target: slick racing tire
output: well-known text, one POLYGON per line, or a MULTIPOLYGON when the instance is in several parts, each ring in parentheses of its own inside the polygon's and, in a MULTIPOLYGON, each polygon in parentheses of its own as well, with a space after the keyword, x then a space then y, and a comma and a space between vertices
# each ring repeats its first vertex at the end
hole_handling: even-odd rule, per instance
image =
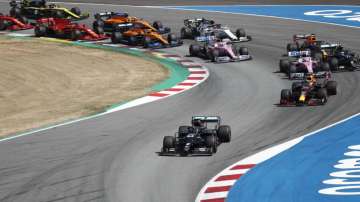
POLYGON ((98 19, 94 21, 93 24, 93 28, 95 31, 98 27, 102 27, 103 29, 104 25, 104 21, 100 19, 98 19))
POLYGON ((215 136, 213 135, 208 135, 210 136, 206 136, 205 142, 207 147, 209 148, 211 154, 214 153, 218 152, 217 151, 217 141, 215 136))
POLYGON ((21 9, 17 7, 12 7, 14 8, 11 8, 9 13, 11 17, 17 17, 21 15, 21 9))
POLYGON ((6 30, 7 26, 5 21, 4 20, 0 20, 0 30, 3 31, 1 30, 6 30))
POLYGON ((72 41, 75 41, 80 39, 81 35, 81 31, 77 29, 75 29, 71 31, 71 36, 70 36, 72 41))
POLYGON ((287 59, 280 59, 279 65, 280 69, 279 68, 280 72, 285 73, 287 73, 289 70, 290 65, 290 61, 287 59))
POLYGON ((329 62, 330 63, 330 67, 332 71, 338 71, 339 69, 339 62, 337 58, 333 57, 332 57, 329 62))
POLYGON ((79 16, 81 15, 81 10, 77 7, 73 7, 72 9, 71 7, 71 12, 79 16))
POLYGON ((244 29, 242 28, 238 28, 240 29, 237 29, 235 33, 238 38, 242 37, 246 37, 246 33, 244 29))
POLYGON ((291 90, 289 89, 285 89, 281 90, 281 100, 291 101, 291 90))
POLYGON ((104 34, 104 30, 103 27, 99 26, 100 27, 97 27, 94 29, 95 33, 99 34, 101 34, 99 35, 104 34))
POLYGON ((47 27, 46 27, 42 25, 38 25, 40 26, 36 26, 34 30, 36 38, 37 37, 45 37, 47 34, 47 27))
POLYGON ((247 47, 240 47, 239 50, 239 54, 242 55, 249 55, 249 52, 247 47))
POLYGON ((296 65, 290 65, 289 70, 288 76, 291 81, 293 78, 293 73, 296 73, 297 72, 297 68, 296 65))
POLYGON ((289 52, 293 51, 297 51, 298 49, 298 48, 297 44, 293 43, 289 43, 288 45, 287 43, 287 51, 289 52))
POLYGON ((320 52, 315 52, 313 57, 320 62, 323 62, 323 54, 320 52))
POLYGON ((327 101, 327 90, 324 88, 320 88, 316 94, 316 97, 320 100, 320 104, 325 104, 327 101))
POLYGON ((181 38, 182 39, 191 39, 192 37, 192 33, 190 29, 185 27, 182 27, 180 32, 181 38))
POLYGON ((175 137, 171 136, 165 136, 163 139, 163 148, 166 152, 167 151, 171 148, 174 148, 175 146, 175 137))
POLYGON ((328 96, 329 95, 336 95, 337 93, 337 82, 335 81, 328 81, 326 87, 328 96))
POLYGON ((189 52, 190 56, 194 57, 198 56, 201 50, 200 46, 196 44, 191 44, 189 48, 189 52))
POLYGON ((29 21, 28 20, 25 16, 22 15, 18 17, 18 20, 25 24, 28 24, 29 21))
POLYGON ((215 49, 211 51, 210 54, 210 58, 212 62, 217 62, 218 60, 218 58, 220 54, 219 50, 215 49))
POLYGON ((231 130, 230 126, 226 125, 222 125, 220 126, 219 127, 217 133, 218 137, 220 142, 225 143, 227 143, 231 141, 231 130))
POLYGON ((177 40, 177 38, 175 34, 170 34, 167 36, 167 40, 170 45, 172 42, 176 42, 177 40))
POLYGON ((123 38, 123 36, 121 32, 116 32, 118 31, 114 32, 113 31, 111 38, 112 43, 116 44, 121 42, 123 38))
POLYGON ((153 27, 158 30, 163 28, 163 25, 161 21, 154 21, 153 23, 153 27))
POLYGON ((325 62, 327 63, 322 63, 320 67, 322 71, 330 71, 331 69, 329 63, 325 62))

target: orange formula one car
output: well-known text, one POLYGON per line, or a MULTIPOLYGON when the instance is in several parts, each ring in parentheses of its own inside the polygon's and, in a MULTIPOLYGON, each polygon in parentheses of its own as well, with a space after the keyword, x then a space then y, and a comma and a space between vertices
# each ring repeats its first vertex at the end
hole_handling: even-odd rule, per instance
POLYGON ((159 21, 155 21, 152 25, 148 22, 145 20, 135 17, 130 16, 126 13, 104 12, 106 13, 99 13, 95 14, 95 20, 93 23, 93 29, 97 32, 102 33, 100 32, 104 31, 108 33, 111 33, 116 30, 120 30, 118 29, 122 27, 121 25, 131 23, 135 23, 141 24, 144 28, 149 29, 153 31, 159 32, 161 34, 165 34, 171 32, 170 28, 166 27, 163 27, 162 23, 159 21))
POLYGON ((119 25, 118 29, 113 32, 111 37, 112 43, 124 43, 129 45, 138 46, 142 46, 145 48, 162 48, 179 46, 183 44, 183 43, 178 37, 173 34, 168 34, 166 38, 161 34, 151 29, 146 29, 143 24, 138 22, 132 23, 119 25))

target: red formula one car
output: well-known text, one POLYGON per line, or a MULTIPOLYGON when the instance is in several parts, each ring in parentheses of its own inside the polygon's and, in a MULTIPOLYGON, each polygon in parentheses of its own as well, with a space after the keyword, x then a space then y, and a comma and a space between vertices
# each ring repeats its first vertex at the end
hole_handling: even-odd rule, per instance
POLYGON ((4 15, 1 12, 0 15, 0 31, 7 30, 14 31, 21 30, 32 29, 33 27, 34 26, 30 25, 25 17, 17 18, 4 15))
POLYGON ((43 18, 38 20, 37 19, 37 24, 35 28, 35 37, 51 37, 69 39, 74 41, 79 40, 90 41, 103 40, 109 38, 103 34, 98 34, 96 33, 85 25, 71 22, 69 19, 49 18, 43 18))

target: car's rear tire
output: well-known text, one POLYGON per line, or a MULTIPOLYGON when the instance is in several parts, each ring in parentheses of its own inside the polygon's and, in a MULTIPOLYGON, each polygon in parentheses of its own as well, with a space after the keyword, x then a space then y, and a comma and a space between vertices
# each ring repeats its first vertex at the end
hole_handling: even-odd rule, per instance
POLYGON ((280 69, 280 72, 285 73, 287 73, 289 70, 290 65, 290 61, 287 59, 280 59, 279 65, 280 69))
POLYGON ((112 43, 117 44, 117 43, 121 43, 122 39, 123 41, 123 36, 121 32, 115 31, 117 32, 113 32, 111 38, 112 43))
POLYGON ((130 36, 129 39, 129 41, 128 41, 130 45, 134 46, 138 45, 138 40, 136 36, 130 36))
POLYGON ((163 25, 161 21, 154 21, 153 23, 153 27, 158 30, 164 27, 163 26, 163 25))
POLYGON ((104 21, 100 19, 98 19, 94 21, 93 24, 93 28, 95 31, 98 27, 102 27, 103 29, 104 25, 104 21))
POLYGON ((327 90, 325 88, 321 88, 317 91, 316 95, 319 100, 320 100, 321 104, 325 104, 327 101, 327 90))
POLYGON ((199 55, 201 49, 199 45, 195 44, 191 44, 189 48, 189 52, 190 56, 195 57, 199 55))
POLYGON ((174 148, 175 146, 175 137, 173 136, 165 136, 163 139, 163 148, 166 152, 167 151, 171 148, 174 148))
POLYGON ((170 45, 172 42, 176 42, 177 40, 177 36, 174 34, 168 34, 167 39, 167 40, 170 45))
POLYGON ((97 26, 95 30, 94 28, 95 33, 99 34, 100 35, 104 34, 104 30, 103 27, 99 26, 98 28, 97 26))
POLYGON ((226 125, 223 125, 219 126, 217 133, 218 137, 220 141, 220 142, 225 143, 227 143, 231 141, 231 130, 230 126, 226 125))
POLYGON ((296 65, 292 64, 291 64, 289 68, 289 71, 288 76, 291 81, 294 77, 293 74, 294 73, 298 72, 297 71, 297 69, 296 65))
POLYGON ((81 15, 81 10, 77 7, 73 7, 72 9, 71 7, 71 12, 79 16, 81 15))
POLYGON ((238 38, 242 37, 246 37, 246 33, 244 29, 242 28, 238 28, 240 29, 237 29, 235 33, 238 38))
POLYGON ((331 58, 329 64, 330 62, 330 67, 332 71, 338 71, 339 69, 339 62, 337 58, 333 57, 331 58))
POLYGON ((288 45, 287 43, 287 51, 289 52, 293 51, 297 51, 298 49, 298 48, 297 44, 293 43, 289 43, 288 45))
POLYGON ((21 9, 17 7, 13 7, 11 8, 9 13, 11 17, 17 17, 21 15, 21 9))
POLYGON ((325 62, 326 63, 322 63, 321 66, 321 70, 324 71, 330 71, 331 69, 329 63, 325 62))
POLYGON ((320 62, 323 62, 323 54, 320 52, 315 52, 314 54, 314 58, 320 62))
POLYGON ((192 32, 189 28, 185 27, 182 27, 180 32, 181 36, 181 39, 187 39, 192 38, 192 32))
POLYGON ((45 37, 47 34, 47 27, 46 27, 42 25, 38 25, 40 26, 36 26, 34 30, 36 38, 37 37, 45 37))
POLYGON ((77 29, 75 29, 71 31, 71 36, 70 36, 72 41, 75 41, 80 39, 81 35, 81 31, 77 29))
POLYGON ((291 93, 291 90, 289 89, 284 89, 282 90, 281 91, 281 100, 291 101, 291 95, 292 97, 291 93))
POLYGON ((215 136, 213 135, 208 135, 210 136, 206 136, 205 142, 206 146, 207 147, 209 148, 211 153, 216 153, 217 149, 217 141, 215 136))
POLYGON ((218 60, 218 56, 219 58, 220 54, 219 50, 215 49, 213 49, 210 53, 210 58, 212 62, 217 62, 218 60))
POLYGON ((0 30, 4 30, 8 27, 7 26, 4 20, 0 20, 0 30))
POLYGON ((328 81, 326 87, 328 96, 329 95, 336 95, 337 93, 337 82, 335 81, 328 81))
POLYGON ((249 52, 247 47, 240 47, 239 50, 239 54, 242 55, 249 55, 249 52))

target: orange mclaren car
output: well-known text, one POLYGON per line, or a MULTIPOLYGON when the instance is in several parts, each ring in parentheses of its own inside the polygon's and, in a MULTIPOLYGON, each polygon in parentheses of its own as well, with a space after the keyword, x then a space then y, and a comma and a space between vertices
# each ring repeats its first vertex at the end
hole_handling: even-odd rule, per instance
POLYGON ((146 28, 142 23, 138 22, 131 23, 119 25, 117 29, 112 33, 111 39, 113 43, 124 43, 130 45, 139 46, 143 46, 146 48, 161 48, 179 46, 184 43, 180 40, 173 34, 168 34, 166 38, 158 32, 151 29, 146 28))
POLYGON ((141 24, 144 29, 148 29, 162 34, 169 33, 171 30, 167 27, 163 27, 162 23, 159 21, 154 21, 152 25, 147 21, 136 17, 130 16, 126 13, 104 12, 106 13, 99 13, 95 14, 95 21, 93 22, 93 26, 94 30, 99 30, 99 32, 104 31, 108 33, 111 33, 116 30, 119 31, 123 27, 122 25, 126 24, 128 25, 136 22, 137 24, 141 24))

